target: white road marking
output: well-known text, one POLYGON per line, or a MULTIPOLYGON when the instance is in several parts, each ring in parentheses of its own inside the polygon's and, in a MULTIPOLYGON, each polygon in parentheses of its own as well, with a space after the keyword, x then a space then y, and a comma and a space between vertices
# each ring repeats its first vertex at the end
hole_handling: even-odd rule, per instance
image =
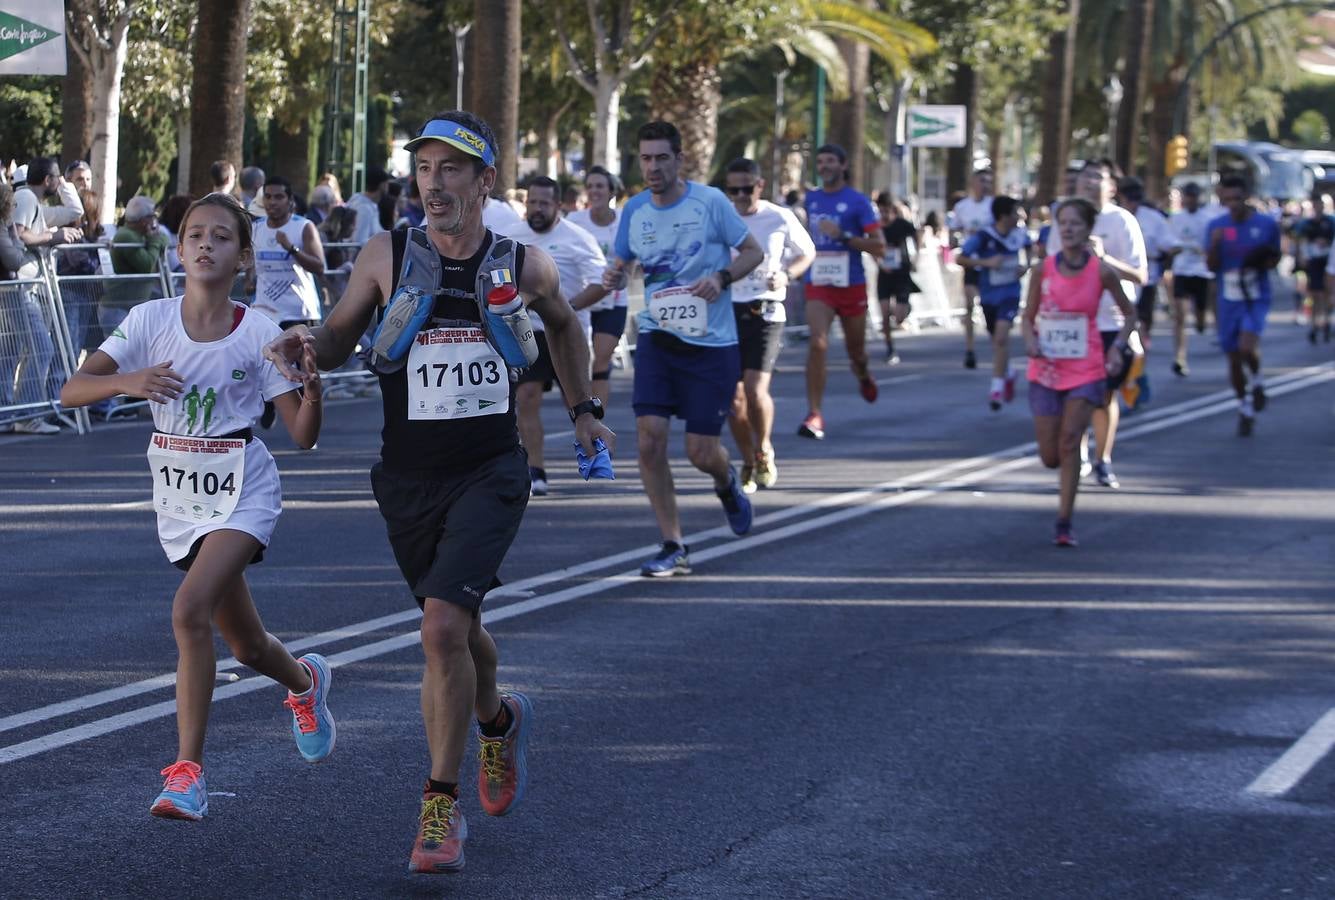
POLYGON ((1275 798, 1281 797, 1298 784, 1330 751, 1335 744, 1335 709, 1330 709, 1295 743, 1277 760, 1264 771, 1246 788, 1247 792, 1261 796, 1275 798))
MULTIPOLYGON (((775 529, 757 533, 693 553, 693 562, 706 562, 890 508, 895 508, 976 483, 1032 463, 1033 441, 995 452, 951 463, 865 489, 831 496, 757 517, 755 525, 770 525, 834 505, 844 508, 775 529), (952 475, 949 479, 927 487, 903 490, 910 486, 952 475)), ((0 765, 174 714, 175 701, 165 701, 1 748, 0 765)), ((0 732, 155 690, 174 683, 175 676, 168 674, 1 718, 0 732)), ((488 625, 633 583, 645 583, 635 568, 542 596, 536 596, 483 612, 483 622, 488 625)), ((1147 415, 1118 435, 1123 441, 1237 408, 1231 391, 1217 394, 1158 410, 1157 422, 1147 415)), ((506 588, 515 593, 641 559, 658 548, 650 545, 515 582, 506 588)), ((316 634, 287 644, 293 653, 418 619, 421 612, 411 610, 316 634)), ((335 667, 406 649, 420 642, 415 630, 328 656, 330 665, 335 667)), ((1335 379, 1335 366, 1326 363, 1274 379, 1267 387, 1268 396, 1277 397, 1335 379)), ((215 690, 215 701, 245 694, 272 686, 268 679, 256 677, 225 685, 215 690)), ((731 534, 723 526, 686 536, 687 544, 731 534)), ((241 666, 233 657, 219 662, 220 672, 241 666)), ((1330 751, 1327 742, 1308 767, 1330 751)))

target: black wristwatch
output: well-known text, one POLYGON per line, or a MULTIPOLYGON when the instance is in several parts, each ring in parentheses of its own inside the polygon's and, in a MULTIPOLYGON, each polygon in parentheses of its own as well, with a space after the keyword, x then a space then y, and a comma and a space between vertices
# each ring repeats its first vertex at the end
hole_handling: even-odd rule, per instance
POLYGON ((732 274, 729 269, 725 268, 717 271, 721 284, 721 288, 725 290, 729 288, 734 279, 732 274))
POLYGON ((573 423, 581 415, 588 413, 592 414, 596 420, 602 420, 604 417, 604 409, 601 400, 596 397, 592 397, 576 404, 568 410, 573 423))

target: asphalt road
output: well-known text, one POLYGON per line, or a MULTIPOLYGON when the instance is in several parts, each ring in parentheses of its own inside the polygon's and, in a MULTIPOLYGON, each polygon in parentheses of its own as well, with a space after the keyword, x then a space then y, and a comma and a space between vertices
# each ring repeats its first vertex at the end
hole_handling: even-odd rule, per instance
POLYGON ((536 707, 529 798, 510 818, 487 819, 466 787, 468 869, 450 878, 406 873, 426 755, 420 721, 414 603, 397 575, 365 474, 378 450, 379 400, 331 403, 318 451, 301 455, 277 432, 266 436, 283 472, 286 509, 267 560, 248 575, 266 625, 287 642, 320 649, 337 665, 330 702, 339 724, 338 749, 324 765, 304 765, 291 743, 281 689, 241 669, 236 684, 218 683, 206 754, 211 814, 198 825, 152 819, 146 811, 175 748, 170 682, 175 660, 168 610, 179 575, 162 558, 147 505, 146 422, 102 426, 86 438, 0 436, 0 897, 83 897, 1224 898, 1335 896, 1335 764, 1316 751, 1305 763, 1285 754, 1335 703, 1334 355, 1276 314, 1265 344, 1273 400, 1250 440, 1236 437, 1220 359, 1204 337, 1193 337, 1191 378, 1169 376, 1166 333, 1153 348, 1153 402, 1125 420, 1115 460, 1121 491, 1086 484, 1076 507, 1077 551, 1050 546, 1056 477, 1036 463, 1024 394, 997 415, 986 410, 987 374, 963 370, 957 333, 905 337, 900 367, 877 366, 882 400, 863 404, 841 359, 833 362, 825 442, 801 441, 803 344, 786 348, 777 377, 779 485, 755 496, 758 518, 751 537, 732 538, 704 478, 686 466, 679 436, 674 464, 696 574, 653 582, 633 574, 658 539, 635 469, 628 377, 618 372, 609 420, 621 437, 617 482, 585 485, 576 478, 559 400, 546 407, 552 496, 533 500, 488 615, 502 652, 502 682, 528 691, 536 707), (1267 770, 1285 789, 1256 792, 1267 770))

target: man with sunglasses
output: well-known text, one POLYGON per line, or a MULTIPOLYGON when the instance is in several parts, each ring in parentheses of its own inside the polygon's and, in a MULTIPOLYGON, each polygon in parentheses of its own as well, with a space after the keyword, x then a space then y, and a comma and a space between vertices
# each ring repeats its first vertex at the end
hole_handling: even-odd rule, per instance
POLYGON ((748 229, 765 253, 763 262, 731 287, 743 376, 734 395, 730 426, 742 460, 741 489, 749 495, 759 487, 770 488, 778 481, 771 436, 775 406, 768 386, 780 351, 786 314, 784 302, 788 282, 801 277, 816 257, 815 245, 791 210, 760 198, 766 185, 756 161, 740 157, 729 164, 725 176, 725 190, 748 229))

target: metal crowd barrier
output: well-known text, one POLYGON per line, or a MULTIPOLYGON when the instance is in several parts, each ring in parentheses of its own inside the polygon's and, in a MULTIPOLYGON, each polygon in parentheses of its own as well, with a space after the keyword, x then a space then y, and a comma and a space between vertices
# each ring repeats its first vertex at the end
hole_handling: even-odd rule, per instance
POLYGON ((89 429, 86 411, 77 410, 72 418, 59 405, 59 391, 74 369, 64 309, 50 275, 45 256, 40 255, 41 267, 39 277, 0 281, 0 424, 10 424, 54 415, 83 434, 89 429))

